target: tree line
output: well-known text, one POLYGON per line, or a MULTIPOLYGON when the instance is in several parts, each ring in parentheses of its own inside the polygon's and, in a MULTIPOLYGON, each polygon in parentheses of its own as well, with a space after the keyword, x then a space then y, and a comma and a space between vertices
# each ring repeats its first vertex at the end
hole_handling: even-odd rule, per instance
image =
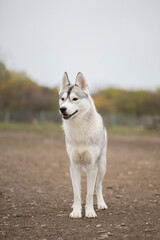
POLYGON ((14 71, 9 71, 6 67, 4 63, 0 62, 0 109, 2 110, 19 111, 23 112, 24 111, 37 112, 45 110, 46 111, 52 111, 57 110, 58 106, 57 93, 57 89, 55 88, 52 89, 47 87, 41 86, 36 83, 31 79, 24 73, 18 73, 14 71))
POLYGON ((95 103, 97 107, 101 113, 118 113, 133 114, 138 116, 143 115, 160 115, 160 89, 158 89, 154 92, 145 90, 141 90, 133 91, 125 90, 113 88, 109 88, 109 89, 104 90, 97 93, 94 97, 95 103))
MULTIPOLYGON (((0 62, 0 110, 3 111, 9 110, 10 111, 30 112, 51 111, 58 111, 58 97, 57 88, 50 88, 38 85, 24 73, 20 73, 13 71, 8 70, 3 62, 0 62)), ((114 88, 110 88, 100 91, 93 95, 94 100, 98 111, 104 114, 117 113, 121 113, 139 115, 160 115, 160 89, 154 91, 150 91, 142 90, 132 91, 114 88)))

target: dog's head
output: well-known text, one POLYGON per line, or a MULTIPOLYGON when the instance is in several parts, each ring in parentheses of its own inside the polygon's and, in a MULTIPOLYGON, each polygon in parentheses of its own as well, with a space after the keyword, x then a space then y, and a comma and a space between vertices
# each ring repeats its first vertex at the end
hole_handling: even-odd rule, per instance
POLYGON ((88 86, 84 77, 82 74, 83 73, 78 73, 76 79, 75 85, 71 84, 68 78, 68 76, 66 72, 65 72, 63 77, 62 82, 59 93, 59 97, 60 113, 65 120, 70 119, 79 115, 83 114, 89 110, 91 106, 90 105, 90 101, 88 100, 89 94, 88 86))

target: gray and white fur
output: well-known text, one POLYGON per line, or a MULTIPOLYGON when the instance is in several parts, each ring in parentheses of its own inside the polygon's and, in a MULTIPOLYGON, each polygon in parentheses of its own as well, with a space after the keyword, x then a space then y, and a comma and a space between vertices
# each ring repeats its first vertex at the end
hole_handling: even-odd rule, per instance
POLYGON ((82 73, 78 73, 76 79, 75 85, 72 85, 69 80, 67 73, 64 73, 62 82, 59 93, 60 101, 59 99, 60 109, 60 113, 63 119, 63 127, 65 134, 67 152, 70 160, 70 171, 73 189, 74 198, 74 202, 72 206, 73 209, 69 216, 72 218, 82 218, 81 195, 81 171, 84 170, 87 175, 87 190, 85 210, 85 216, 90 218, 97 216, 93 205, 93 196, 95 186, 96 190, 98 209, 107 209, 107 206, 104 201, 102 191, 102 182, 105 174, 106 168, 107 135, 106 129, 104 127, 103 122, 101 116, 97 112, 93 100, 90 96, 88 86, 84 77, 82 73))

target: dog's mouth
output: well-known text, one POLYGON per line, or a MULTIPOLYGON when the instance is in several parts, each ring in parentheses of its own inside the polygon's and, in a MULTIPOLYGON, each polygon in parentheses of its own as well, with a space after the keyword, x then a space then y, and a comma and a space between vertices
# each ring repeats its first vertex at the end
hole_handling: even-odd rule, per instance
POLYGON ((74 113, 70 114, 63 113, 63 115, 62 113, 63 119, 69 119, 73 116, 79 111, 77 109, 74 113))

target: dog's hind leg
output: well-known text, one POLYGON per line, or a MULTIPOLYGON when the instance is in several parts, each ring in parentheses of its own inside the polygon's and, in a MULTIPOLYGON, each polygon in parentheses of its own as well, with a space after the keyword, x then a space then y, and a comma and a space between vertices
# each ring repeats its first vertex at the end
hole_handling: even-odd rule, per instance
POLYGON ((73 206, 73 210, 70 215, 71 218, 80 218, 82 217, 81 210, 82 209, 81 206, 81 166, 80 168, 79 164, 73 163, 71 163, 70 170, 72 183, 74 196, 74 202, 72 208, 73 206))
POLYGON ((97 199, 98 209, 107 209, 108 207, 105 202, 103 198, 102 187, 102 183, 106 170, 106 149, 104 149, 101 157, 100 160, 98 168, 98 170, 96 182, 96 189, 97 199))

